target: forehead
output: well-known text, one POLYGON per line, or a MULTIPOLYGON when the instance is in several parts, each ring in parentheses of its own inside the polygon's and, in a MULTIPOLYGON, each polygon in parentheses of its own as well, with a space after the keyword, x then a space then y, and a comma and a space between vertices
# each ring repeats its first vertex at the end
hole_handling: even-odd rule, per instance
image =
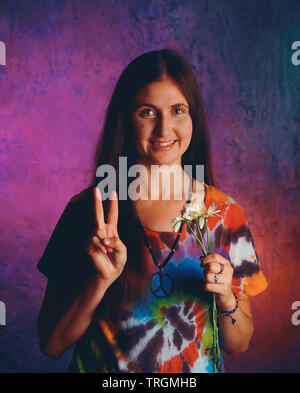
POLYGON ((169 78, 165 78, 165 79, 153 82, 145 86, 141 89, 137 95, 136 100, 136 105, 149 104, 160 106, 173 105, 177 103, 183 103, 188 105, 187 99, 181 90, 178 84, 173 80, 169 78))

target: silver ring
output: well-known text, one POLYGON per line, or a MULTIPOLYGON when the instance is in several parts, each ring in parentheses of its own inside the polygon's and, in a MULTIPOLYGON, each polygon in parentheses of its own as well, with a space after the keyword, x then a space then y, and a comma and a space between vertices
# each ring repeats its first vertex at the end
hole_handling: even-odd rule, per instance
POLYGON ((224 271, 224 264, 220 263, 219 262, 220 268, 221 270, 217 273, 220 274, 224 271))
POLYGON ((215 272, 214 277, 214 281, 217 283, 219 279, 219 274, 216 274, 215 272))

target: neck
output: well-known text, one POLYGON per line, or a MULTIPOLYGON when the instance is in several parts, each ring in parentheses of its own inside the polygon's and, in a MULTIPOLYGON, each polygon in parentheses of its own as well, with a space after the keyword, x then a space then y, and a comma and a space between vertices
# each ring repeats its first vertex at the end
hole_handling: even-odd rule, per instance
POLYGON ((142 170, 138 178, 138 182, 140 186, 140 190, 138 192, 141 196, 137 199, 152 200, 173 200, 185 200, 188 198, 190 183, 190 177, 183 169, 181 165, 175 164, 177 165, 153 165, 149 166, 143 165, 142 170))

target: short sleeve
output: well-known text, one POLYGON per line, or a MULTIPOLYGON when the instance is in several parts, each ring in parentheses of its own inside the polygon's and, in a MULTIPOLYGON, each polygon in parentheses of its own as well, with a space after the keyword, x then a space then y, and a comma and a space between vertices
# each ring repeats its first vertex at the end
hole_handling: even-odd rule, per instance
POLYGON ((268 285, 267 281, 262 271, 261 265, 255 248, 253 239, 246 216, 245 212, 240 205, 230 198, 230 202, 227 206, 223 222, 225 228, 223 238, 224 246, 229 256, 233 269, 234 269, 232 286, 234 291, 239 293, 239 298, 247 298, 250 296, 254 296, 265 290, 268 285))
POLYGON ((56 277, 58 280, 61 275, 65 275, 66 265, 65 261, 67 260, 69 250, 71 246, 72 230, 72 206, 70 201, 65 208, 60 218, 57 223, 44 252, 37 265, 38 270, 45 275, 48 279, 56 277))
POLYGON ((79 280, 87 274, 91 268, 85 249, 85 245, 89 235, 92 232, 93 226, 91 207, 87 200, 73 197, 66 206, 61 216, 58 221, 47 245, 37 265, 38 270, 50 280, 66 284, 79 280))

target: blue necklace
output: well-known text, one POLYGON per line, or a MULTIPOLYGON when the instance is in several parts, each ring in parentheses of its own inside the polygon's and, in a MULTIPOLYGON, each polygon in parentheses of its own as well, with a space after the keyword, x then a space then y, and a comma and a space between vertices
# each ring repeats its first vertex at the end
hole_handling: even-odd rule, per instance
MULTIPOLYGON (((145 243, 150 252, 152 259, 154 263, 157 267, 158 271, 153 274, 150 279, 150 285, 151 293, 157 298, 164 298, 169 296, 173 293, 174 287, 174 278, 169 274, 164 271, 164 269, 167 265, 173 256, 175 252, 179 242, 183 229, 185 222, 182 222, 179 229, 179 232, 175 240, 170 252, 166 258, 162 263, 158 263, 156 256, 145 232, 142 224, 139 218, 137 217, 140 228, 142 232, 145 243)), ((186 203, 190 203, 191 201, 193 185, 193 180, 194 179, 190 178, 190 184, 189 197, 186 203)))

